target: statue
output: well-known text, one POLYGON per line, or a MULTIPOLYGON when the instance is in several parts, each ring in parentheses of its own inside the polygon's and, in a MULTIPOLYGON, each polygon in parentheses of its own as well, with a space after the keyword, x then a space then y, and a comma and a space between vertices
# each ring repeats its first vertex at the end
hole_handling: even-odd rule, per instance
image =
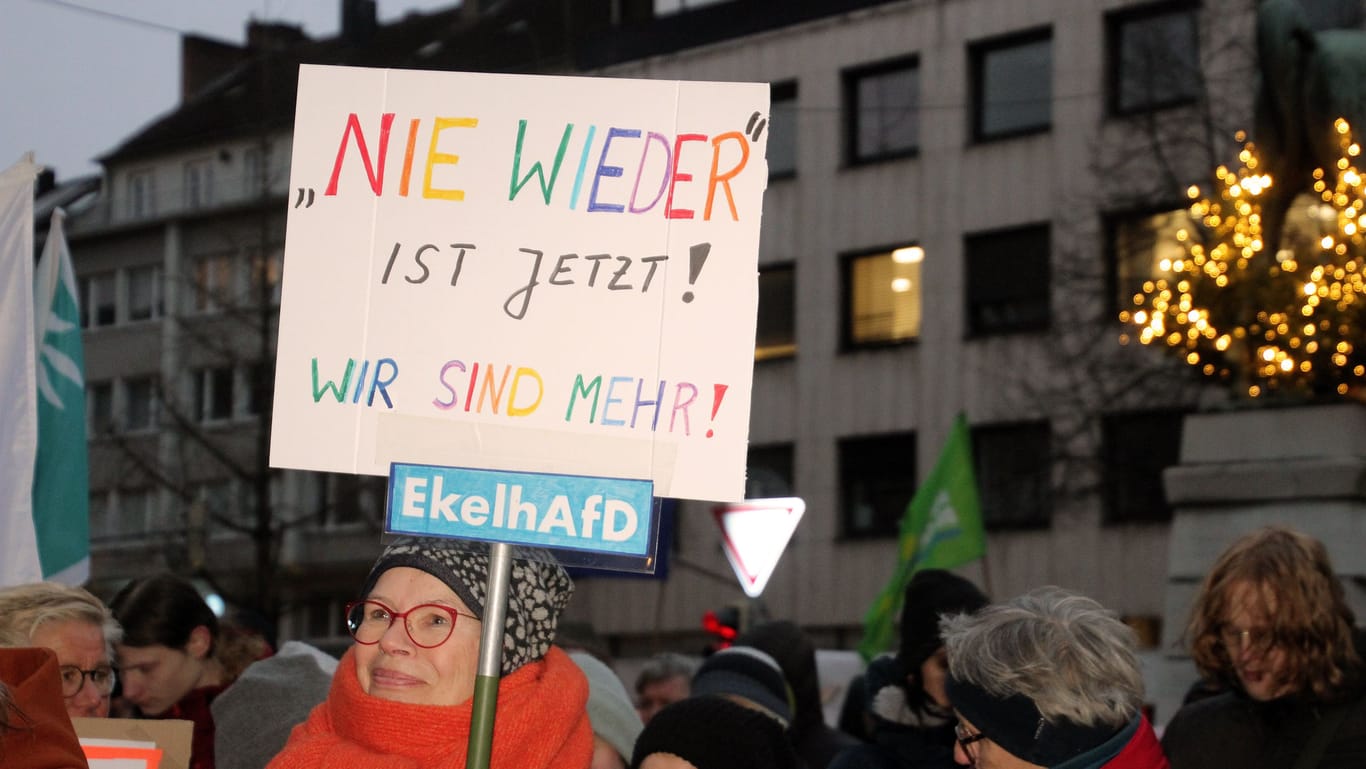
POLYGON ((1307 16, 1297 0, 1263 0, 1259 3, 1256 30, 1261 85, 1256 98, 1253 139, 1265 169, 1272 176, 1273 185, 1262 197, 1262 227, 1265 252, 1274 255, 1279 248, 1287 212, 1296 195, 1313 189, 1312 171, 1323 167, 1331 187, 1340 153, 1339 138, 1334 125, 1337 118, 1346 118, 1357 137, 1366 136, 1366 30, 1330 30, 1315 32, 1310 28, 1307 16))

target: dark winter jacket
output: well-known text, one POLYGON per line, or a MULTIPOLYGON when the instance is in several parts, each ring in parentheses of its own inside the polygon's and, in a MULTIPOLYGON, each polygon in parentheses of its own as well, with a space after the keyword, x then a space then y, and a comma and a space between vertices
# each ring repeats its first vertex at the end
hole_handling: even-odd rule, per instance
POLYGON ((873 723, 871 742, 842 750, 828 769, 958 769, 953 757, 954 734, 952 714, 935 712, 922 696, 908 701, 904 669, 898 660, 889 655, 873 659, 864 675, 869 693, 869 708, 873 723))
POLYGON ((1240 692, 1227 692, 1186 705, 1175 715, 1164 731, 1162 743, 1174 769, 1290 769, 1304 749, 1317 725, 1329 712, 1330 707, 1346 707, 1346 712, 1321 758, 1318 769, 1360 769, 1366 766, 1366 695, 1360 694, 1343 705, 1329 706, 1308 701, 1292 695, 1265 702, 1252 700, 1240 692))
POLYGON ((736 639, 737 644, 752 646, 766 652, 777 661, 791 690, 794 701, 794 716, 789 728, 789 735, 806 769, 825 769, 842 749, 859 744, 857 739, 827 725, 824 720, 819 679, 814 646, 807 635, 795 624, 785 621, 773 621, 760 624, 736 639))

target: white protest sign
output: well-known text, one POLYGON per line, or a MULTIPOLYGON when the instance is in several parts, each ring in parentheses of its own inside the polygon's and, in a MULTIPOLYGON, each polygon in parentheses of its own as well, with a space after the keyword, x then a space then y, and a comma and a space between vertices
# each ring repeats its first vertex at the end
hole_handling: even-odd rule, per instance
POLYGON ((757 300, 757 256, 766 164, 768 85, 380 70, 302 65, 294 132, 271 447, 272 466, 379 475, 398 462, 653 480, 657 496, 735 501, 743 492, 757 300))

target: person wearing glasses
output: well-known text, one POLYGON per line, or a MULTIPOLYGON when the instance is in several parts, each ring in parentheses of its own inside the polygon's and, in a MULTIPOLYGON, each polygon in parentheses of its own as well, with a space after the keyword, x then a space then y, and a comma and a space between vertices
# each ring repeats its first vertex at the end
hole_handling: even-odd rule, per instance
POLYGON ((122 683, 122 699, 134 706, 140 717, 190 720, 193 725, 190 769, 215 769, 215 725, 211 708, 213 701, 231 686, 249 664, 272 653, 268 644, 260 636, 220 621, 192 583, 173 574, 163 573, 130 581, 115 596, 109 605, 123 629, 123 638, 116 646, 122 683))
MULTIPOLYGON (((400 537, 386 547, 367 577, 359 599, 346 608, 347 626, 356 643, 340 659, 327 699, 296 729, 268 769, 320 769, 338 767, 377 769, 465 769, 490 561, 488 543, 449 539, 400 537)), ((546 550, 513 547, 490 761, 490 769, 588 769, 593 755, 593 734, 587 711, 588 680, 565 652, 553 645, 559 616, 574 590, 569 576, 546 550)))
POLYGON ((958 764, 986 769, 1026 769, 1034 766, 1067 769, 1168 769, 1167 758, 1141 709, 1144 693, 1134 631, 1089 597, 1055 587, 1044 587, 974 613, 947 616, 941 624, 948 660, 947 695, 957 717, 954 757, 958 764))
POLYGON ((1363 662, 1364 641, 1322 541, 1285 527, 1271 526, 1250 532, 1233 543, 1216 561, 1194 601, 1186 635, 1195 664, 1206 681, 1226 691, 1184 706, 1165 729, 1162 742, 1176 769, 1205 768, 1317 767, 1324 769, 1366 766, 1366 666, 1363 662))
POLYGON ((123 633, 107 606, 85 589, 49 582, 40 582, 0 589, 0 646, 9 647, 31 646, 48 648, 56 652, 67 713, 72 717, 108 717, 110 709, 110 697, 116 683, 113 650, 123 633))

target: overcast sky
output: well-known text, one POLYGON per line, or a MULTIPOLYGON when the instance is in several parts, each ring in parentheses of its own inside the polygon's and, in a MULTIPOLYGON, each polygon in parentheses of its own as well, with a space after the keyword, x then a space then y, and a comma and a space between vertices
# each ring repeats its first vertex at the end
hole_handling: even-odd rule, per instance
MULTIPOLYGON (((112 149, 140 127, 174 107, 178 99, 180 32, 190 32, 231 42, 243 42, 247 19, 280 20, 301 24, 311 38, 335 35, 339 27, 341 0, 0 0, 0 171, 31 150, 39 164, 55 168, 60 180, 99 171, 94 158, 112 149)), ((394 20, 413 10, 429 10, 457 5, 459 0, 377 0, 380 20, 394 20)))

